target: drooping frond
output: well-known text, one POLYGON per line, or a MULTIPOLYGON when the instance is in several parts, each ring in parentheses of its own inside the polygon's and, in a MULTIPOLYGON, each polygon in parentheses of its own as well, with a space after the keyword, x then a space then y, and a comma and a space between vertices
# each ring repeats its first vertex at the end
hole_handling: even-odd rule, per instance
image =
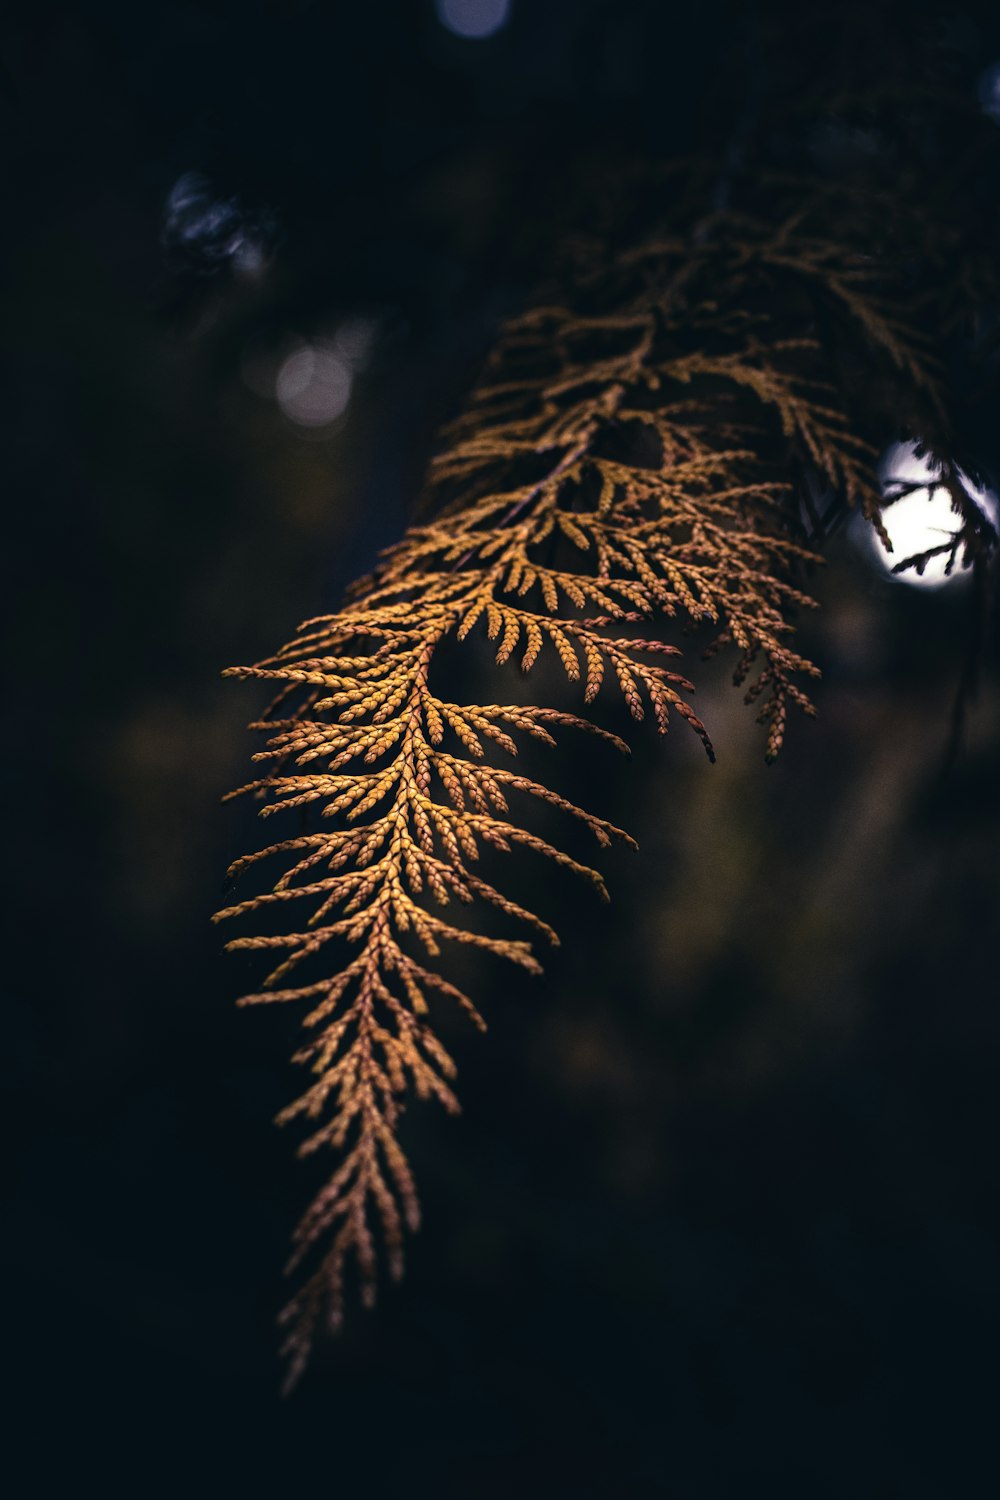
POLYGON ((331 1147, 337 1166, 297 1228, 292 1264, 312 1267, 285 1312, 292 1381, 304 1366, 318 1320, 341 1321, 345 1270, 355 1261, 365 1302, 373 1300, 380 1241, 392 1275, 401 1273, 403 1230, 418 1227, 418 1195, 396 1131, 408 1093, 455 1108, 454 1066, 431 1025, 435 1003, 456 1003, 482 1026, 474 1000, 447 977, 448 946, 463 943, 530 973, 539 972, 536 943, 558 941, 546 921, 478 873, 480 851, 526 850, 569 871, 605 897, 602 875, 539 835, 520 815, 534 798, 588 829, 598 847, 629 835, 559 794, 557 756, 550 787, 518 773, 518 748, 531 739, 553 748, 583 733, 618 751, 627 746, 592 718, 601 688, 620 695, 634 721, 650 717, 660 733, 679 720, 713 753, 672 638, 693 625, 712 625, 711 651, 733 648, 736 676, 766 727, 766 757, 778 754, 792 707, 812 712, 805 685, 818 672, 794 647, 793 617, 811 603, 800 578, 810 558, 802 507, 819 491, 859 506, 879 524, 873 453, 843 353, 879 364, 929 414, 939 409, 930 360, 893 303, 887 270, 829 233, 829 207, 798 200, 768 223, 734 213, 649 237, 626 252, 590 255, 536 307, 509 322, 463 414, 444 434, 430 473, 426 521, 412 527, 338 612, 308 622, 275 657, 230 674, 274 684, 279 696, 260 725, 268 734, 260 778, 241 790, 262 796, 265 818, 298 808, 316 814, 311 826, 237 862, 234 875, 271 858, 284 866, 271 888, 218 914, 223 919, 283 910, 287 926, 274 935, 236 937, 229 948, 264 951, 275 962, 260 991, 243 1002, 303 1002, 307 1039, 298 1055, 313 1081, 281 1118, 306 1122, 305 1154, 331 1147), (559 663, 567 688, 559 703, 471 703, 451 698, 436 668, 441 645, 487 639, 500 666, 513 661, 528 673, 544 655, 559 663), (463 925, 461 910, 476 902, 520 926, 517 938, 463 925), (297 983, 301 965, 329 955, 326 977, 297 983))

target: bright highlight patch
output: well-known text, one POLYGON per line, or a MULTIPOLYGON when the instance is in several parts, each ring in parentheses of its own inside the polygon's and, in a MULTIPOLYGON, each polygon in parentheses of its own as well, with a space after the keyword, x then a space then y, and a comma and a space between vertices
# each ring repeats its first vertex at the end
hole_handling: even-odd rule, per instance
POLYGON ((435 0, 438 18, 443 26, 454 34, 467 39, 486 39, 500 30, 509 20, 510 0, 435 0))
MULTIPOLYGON (((922 588, 937 588, 962 576, 965 561, 960 550, 951 573, 947 572, 950 554, 944 551, 929 559, 921 574, 914 567, 897 574, 892 571, 900 562, 947 542, 959 532, 961 523, 947 490, 939 481, 941 470, 927 454, 918 454, 918 443, 896 443, 885 452, 879 466, 879 476, 886 503, 882 519, 894 549, 890 553, 871 528, 866 528, 872 551, 885 572, 898 581, 922 588)), ((962 485, 968 495, 985 515, 995 524, 998 516, 997 496, 991 491, 978 487, 959 469, 962 485)))
POLYGON ((275 394, 279 407, 290 420, 303 427, 322 427, 333 421, 345 411, 350 398, 353 373, 347 361, 336 349, 326 345, 307 345, 292 352, 282 363, 275 382, 275 394))

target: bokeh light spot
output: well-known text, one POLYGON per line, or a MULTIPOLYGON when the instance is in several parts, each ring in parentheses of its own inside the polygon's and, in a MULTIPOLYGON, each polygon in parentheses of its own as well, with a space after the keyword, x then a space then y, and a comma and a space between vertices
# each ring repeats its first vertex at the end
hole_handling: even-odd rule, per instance
POLYGON ((437 15, 442 25, 456 35, 469 39, 486 39, 500 30, 509 20, 510 0, 436 0, 437 15))
POLYGON ((344 412, 350 400, 352 377, 350 365, 335 348, 328 344, 300 346, 285 358, 278 371, 275 383, 275 397, 284 415, 300 426, 312 428, 322 427, 332 422, 344 412))
MULTIPOLYGON (((879 478, 886 503, 882 518, 894 550, 889 553, 870 525, 865 527, 868 547, 883 570, 896 581, 927 589, 937 588, 962 576, 965 565, 961 550, 950 575, 947 571, 950 555, 945 551, 929 559, 922 573, 911 567, 898 574, 892 571, 902 561, 948 541, 958 533, 961 523, 947 490, 940 482, 941 469, 928 454, 919 452, 920 445, 912 441, 894 444, 884 453, 879 466, 879 478)), ((995 525, 998 514, 997 495, 974 484, 961 470, 957 471, 967 495, 995 525)))

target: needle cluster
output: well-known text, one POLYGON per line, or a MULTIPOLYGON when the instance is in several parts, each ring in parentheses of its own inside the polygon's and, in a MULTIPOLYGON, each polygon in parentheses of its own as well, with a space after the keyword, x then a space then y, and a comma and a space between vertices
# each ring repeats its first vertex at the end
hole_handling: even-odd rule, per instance
POLYGON ((893 308, 882 269, 817 227, 818 213, 802 202, 764 222, 731 212, 605 255, 591 247, 536 306, 508 323, 462 416, 444 434, 431 466, 423 515, 336 612, 310 621, 273 657, 229 674, 273 684, 279 695, 262 719, 261 777, 240 790, 260 796, 267 820, 299 808, 313 816, 306 829, 236 861, 232 875, 279 863, 283 870, 268 888, 218 913, 220 920, 283 913, 281 930, 229 942, 277 960, 260 989, 242 1002, 304 1005, 306 1090, 280 1117, 305 1124, 301 1153, 331 1151, 336 1165, 296 1230, 292 1266, 310 1268, 284 1313, 292 1382, 305 1364, 317 1326, 341 1322, 346 1272, 353 1263, 365 1303, 373 1301, 380 1253, 395 1277, 402 1271, 404 1231, 419 1225, 418 1192, 398 1135, 403 1104, 414 1094, 455 1110, 454 1065, 435 1032, 435 1008, 453 1003, 483 1027, 475 1001, 447 976, 448 948, 460 943, 535 975, 538 944, 559 941, 546 921, 480 873, 480 852, 521 850, 565 869, 606 898, 603 875, 534 831, 530 804, 539 801, 588 830, 598 848, 630 835, 557 791, 559 758, 578 734, 625 752, 626 744, 598 721, 599 704, 618 694, 633 721, 651 720, 660 735, 676 720, 713 754, 709 733, 691 706, 692 684, 678 666, 678 638, 706 626, 710 652, 732 650, 736 677, 766 728, 766 758, 778 755, 792 709, 813 712, 806 688, 818 669, 795 649, 794 619, 813 602, 803 583, 812 559, 809 518, 819 494, 860 506, 879 524, 874 458, 842 356, 852 349, 933 410, 934 378, 918 338, 893 308), (451 695, 440 652, 486 641, 500 670, 512 662, 525 674, 548 656, 566 679, 557 701, 469 703, 451 695), (553 786, 520 774, 517 751, 530 739, 553 749, 553 786), (500 926, 484 931, 462 919, 470 905, 493 909, 500 926))

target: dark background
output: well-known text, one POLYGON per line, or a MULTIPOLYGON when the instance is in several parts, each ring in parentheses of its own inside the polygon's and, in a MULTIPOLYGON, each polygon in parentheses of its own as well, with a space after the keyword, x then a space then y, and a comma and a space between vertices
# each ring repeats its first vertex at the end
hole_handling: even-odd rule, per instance
POLYGON ((630 774, 610 778, 603 760, 574 772, 585 801, 638 833, 642 853, 611 855, 612 908, 543 882, 540 897, 566 939, 541 982, 476 975, 491 1030, 485 1040, 443 1020, 460 1064, 461 1120, 415 1109, 405 1128, 426 1211, 403 1281, 323 1348, 296 1396, 280 1403, 273 1325, 288 1234, 313 1180, 270 1119, 294 1092, 291 1019, 232 1005, 260 972, 221 952, 209 914, 228 897, 225 866, 261 838, 249 808, 218 799, 247 776, 252 693, 218 678, 221 666, 262 656, 339 594, 405 524, 437 423, 456 407, 501 315, 527 295, 561 217, 587 220, 585 160, 725 147, 763 89, 811 86, 814 69, 864 83, 917 45, 929 71, 968 91, 1000 49, 990 10, 887 6, 799 8, 515 0, 507 27, 478 43, 449 35, 426 0, 19 7, 4 26, 4 378, 6 683, 4 1051, 11 1163, 5 1178, 5 1341, 20 1495, 75 1483, 144 1495, 167 1476, 190 1492, 605 1496, 975 1496, 993 1493, 1000 1292, 996 1174, 1000 1024, 994 973, 1000 723, 995 626, 987 634, 984 681, 955 764, 944 771, 949 716, 973 629, 969 589, 923 592, 890 582, 843 536, 834 543, 806 643, 824 667, 819 723, 796 723, 779 765, 764 769, 760 734, 717 666, 698 697, 721 751, 714 769, 688 743, 639 744, 630 774), (248 360, 363 318, 376 333, 345 418, 319 434, 298 427, 245 383, 248 360), (209 180, 202 213, 164 233, 165 202, 179 177, 195 170, 209 180))

